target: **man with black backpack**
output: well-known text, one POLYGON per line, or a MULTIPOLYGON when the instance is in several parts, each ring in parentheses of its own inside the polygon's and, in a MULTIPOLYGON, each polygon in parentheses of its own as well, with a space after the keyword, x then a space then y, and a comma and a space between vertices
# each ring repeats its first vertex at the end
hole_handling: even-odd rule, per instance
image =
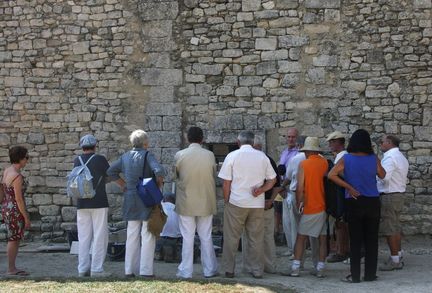
MULTIPOLYGON (((349 257, 349 241, 348 226, 344 219, 343 209, 344 193, 343 189, 332 182, 327 181, 326 187, 326 198, 332 203, 327 203, 327 211, 329 215, 330 231, 330 235, 334 235, 336 239, 336 253, 327 258, 327 262, 332 263, 341 262, 345 260, 349 257), (332 185, 334 186, 329 188, 328 185, 332 185)), ((340 131, 336 131, 329 134, 326 140, 329 144, 330 151, 335 155, 334 164, 336 164, 347 152, 345 149, 345 137, 340 131)))

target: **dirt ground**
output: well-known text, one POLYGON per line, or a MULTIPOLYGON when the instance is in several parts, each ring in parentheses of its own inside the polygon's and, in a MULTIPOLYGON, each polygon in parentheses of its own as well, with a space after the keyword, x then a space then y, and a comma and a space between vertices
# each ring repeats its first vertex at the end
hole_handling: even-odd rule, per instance
MULTIPOLYGON (((236 278, 231 281, 245 284, 269 286, 281 288, 291 288, 298 292, 382 292, 432 292, 432 236, 418 236, 404 239, 403 247, 405 251, 405 266, 403 270, 391 272, 378 272, 379 278, 377 282, 363 282, 359 284, 348 284, 339 280, 348 273, 349 266, 343 263, 333 264, 327 264, 327 276, 323 279, 318 279, 310 275, 309 271, 312 267, 310 260, 306 260, 305 270, 299 278, 286 277, 278 275, 265 274, 263 279, 255 279, 241 272, 241 252, 237 257, 237 267, 236 278)), ((49 253, 37 252, 35 248, 40 247, 43 243, 26 243, 21 249, 18 259, 18 266, 32 273, 30 279, 75 277, 77 273, 77 256, 66 253, 49 253)), ((175 278, 177 264, 169 264, 161 262, 155 262, 155 273, 158 278, 167 279, 175 278)), ((107 260, 105 267, 106 271, 110 272, 116 277, 123 277, 124 271, 124 262, 112 262, 107 260)), ((0 272, 6 272, 6 264, 5 243, 0 243, 0 272)), ((278 270, 285 270, 289 268, 291 263, 288 257, 278 256, 277 261, 278 270)), ((383 241, 380 246, 380 263, 389 256, 383 241)), ((201 274, 201 266, 196 263, 194 277, 198 280, 203 278, 201 274)), ((284 251, 284 247, 278 247, 279 254, 284 251)), ((212 280, 216 282, 225 279, 221 277, 212 280)), ((4 279, 5 275, 0 275, 0 279, 4 279)))

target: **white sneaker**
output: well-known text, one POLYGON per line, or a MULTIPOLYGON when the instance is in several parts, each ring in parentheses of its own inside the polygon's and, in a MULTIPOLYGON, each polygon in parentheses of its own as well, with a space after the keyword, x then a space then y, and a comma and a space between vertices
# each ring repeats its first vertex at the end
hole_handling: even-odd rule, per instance
POLYGON ((104 272, 91 272, 91 277, 98 278, 105 278, 110 277, 113 275, 110 273, 106 272, 102 271, 104 272))

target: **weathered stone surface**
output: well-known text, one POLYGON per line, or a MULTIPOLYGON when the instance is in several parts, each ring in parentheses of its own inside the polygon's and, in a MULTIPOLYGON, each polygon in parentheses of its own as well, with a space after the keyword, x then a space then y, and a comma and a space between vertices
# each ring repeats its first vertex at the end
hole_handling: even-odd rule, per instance
POLYGON ((340 0, 305 0, 304 4, 306 8, 339 8, 340 6, 340 0))
POLYGON ((319 67, 336 67, 338 61, 337 56, 333 55, 319 55, 321 56, 313 57, 313 65, 319 67))
POLYGON ((156 20, 167 19, 171 20, 175 19, 178 13, 178 1, 157 2, 153 2, 141 1, 138 6, 139 12, 139 16, 145 21, 152 20, 156 20))
POLYGON ((63 221, 68 222, 76 221, 76 215, 77 211, 76 207, 64 207, 61 209, 61 213, 63 221))
POLYGON ((0 133, 0 145, 3 146, 8 146, 10 143, 10 136, 6 134, 2 133, 0 133))
POLYGON ((256 11, 260 9, 261 4, 261 0, 242 0, 242 11, 256 11))
POLYGON ((255 41, 255 49, 260 50, 275 50, 277 46, 277 38, 257 38, 255 41))
POLYGON ((29 133, 29 134, 27 138, 27 142, 31 144, 33 144, 40 145, 44 143, 45 139, 44 134, 42 133, 29 133))
POLYGON ((175 69, 168 69, 150 68, 146 68, 141 70, 141 85, 160 85, 164 86, 173 85, 181 85, 182 81, 183 74, 181 70, 175 69))
POLYGON ((55 205, 42 205, 44 206, 39 206, 39 211, 40 215, 45 216, 54 216, 59 214, 60 208, 59 206, 55 205))
POLYGON ((264 62, 257 64, 257 68, 256 66, 257 72, 256 70, 257 75, 261 75, 272 74, 277 72, 276 66, 276 62, 274 61, 266 61, 268 62, 264 62))
POLYGON ((276 6, 276 8, 283 9, 293 9, 298 7, 298 4, 299 0, 275 0, 276 6))
POLYGON ((400 95, 401 89, 398 83, 394 82, 388 86, 387 91, 392 97, 399 97, 400 95))
POLYGON ((413 4, 415 9, 425 9, 432 8, 432 0, 413 0, 413 4))
MULTIPOLYGON (((98 150, 112 162, 129 149, 128 135, 135 129, 145 129, 150 135, 150 149, 167 170, 165 191, 170 190, 174 152, 186 146, 183 132, 190 126, 202 126, 208 143, 234 143, 239 130, 251 129, 265 137, 266 150, 274 157, 278 157, 286 143, 284 137, 287 127, 299 127, 305 135, 323 136, 337 129, 349 135, 358 128, 367 128, 374 139, 388 132, 402 138, 401 149, 411 162, 407 195, 411 198, 428 198, 432 190, 426 183, 430 179, 431 119, 431 99, 432 87, 431 56, 432 29, 430 17, 431 0, 395 1, 279 0, 208 1, 147 0, 133 1, 103 0, 58 2, 45 0, 31 1, 2 1, 0 10, 3 16, 0 40, 0 162, 8 163, 8 148, 13 145, 25 145, 29 150, 31 159, 25 170, 29 183, 26 198, 29 210, 36 219, 31 230, 32 236, 48 238, 63 234, 61 230, 76 224, 73 211, 71 199, 65 196, 66 175, 72 168, 72 160, 80 151, 77 144, 83 134, 92 133, 99 139, 98 150)), ((408 206, 402 213, 404 233, 432 233, 429 202, 424 200, 415 206, 416 220, 408 206)), ((107 184, 111 210, 110 222, 121 221, 121 190, 114 184, 107 184)), ((220 200, 215 229, 219 231, 223 204, 220 200)))
POLYGON ((224 67, 224 65, 220 64, 210 65, 204 64, 200 64, 197 63, 193 64, 193 69, 196 74, 211 75, 220 75, 224 67))
POLYGON ((286 35, 288 36, 284 36, 278 37, 279 43, 279 48, 294 47, 299 47, 308 44, 309 40, 307 36, 302 36, 286 35))

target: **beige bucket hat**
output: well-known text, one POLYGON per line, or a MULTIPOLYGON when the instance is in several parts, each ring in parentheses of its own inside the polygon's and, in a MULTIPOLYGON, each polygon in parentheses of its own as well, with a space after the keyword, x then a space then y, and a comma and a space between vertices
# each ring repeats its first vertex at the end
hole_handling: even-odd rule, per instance
POLYGON ((331 133, 327 136, 326 141, 328 141, 336 139, 345 138, 344 134, 343 134, 339 131, 335 131, 331 133))
POLYGON ((311 151, 322 152, 322 151, 319 145, 319 139, 316 137, 307 137, 306 139, 303 148, 302 147, 300 151, 311 151))

